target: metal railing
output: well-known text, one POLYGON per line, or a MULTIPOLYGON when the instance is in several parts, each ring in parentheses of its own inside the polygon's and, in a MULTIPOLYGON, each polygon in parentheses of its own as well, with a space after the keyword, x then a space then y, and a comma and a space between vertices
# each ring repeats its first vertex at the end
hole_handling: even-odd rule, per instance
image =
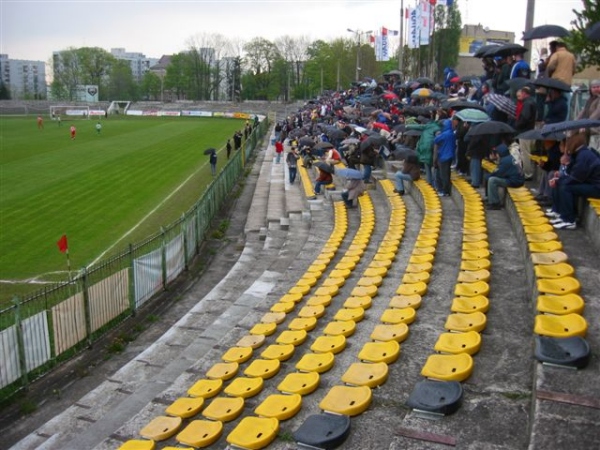
POLYGON ((267 131, 270 121, 266 119, 259 123, 245 141, 240 151, 232 153, 231 158, 195 204, 178 220, 141 242, 131 245, 116 255, 83 270, 71 280, 46 287, 20 299, 16 298, 11 306, 0 311, 0 403, 8 399, 35 379, 87 347, 145 305, 153 296, 162 291, 187 268, 196 255, 211 226, 211 222, 224 204, 230 200, 232 190, 244 174, 245 164, 267 131))

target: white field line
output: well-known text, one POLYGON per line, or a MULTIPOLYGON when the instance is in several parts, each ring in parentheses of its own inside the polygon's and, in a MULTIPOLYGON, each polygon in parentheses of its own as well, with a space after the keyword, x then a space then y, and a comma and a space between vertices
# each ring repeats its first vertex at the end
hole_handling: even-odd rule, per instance
POLYGON ((198 169, 194 172, 179 185, 168 195, 153 209, 147 214, 135 225, 131 228, 123 235, 111 245, 104 251, 94 260, 87 266, 89 268, 95 264, 105 255, 119 243, 123 240, 135 230, 171 198, 193 177, 208 163, 204 161, 204 164, 200 165, 198 169))

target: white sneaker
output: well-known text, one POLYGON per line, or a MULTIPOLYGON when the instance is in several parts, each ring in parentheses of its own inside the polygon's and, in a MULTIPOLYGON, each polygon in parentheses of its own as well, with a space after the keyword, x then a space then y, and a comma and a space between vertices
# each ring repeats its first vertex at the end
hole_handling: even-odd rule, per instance
POLYGON ((550 220, 549 221, 550 224, 557 224, 563 222, 563 221, 560 217, 553 218, 550 220))
POLYGON ((577 228, 577 226, 575 222, 567 222, 561 221, 561 222, 554 224, 553 225, 554 228, 558 229, 573 230, 577 228))
POLYGON ((560 214, 556 212, 552 211, 544 213, 546 216, 554 219, 555 218, 560 218, 560 214))

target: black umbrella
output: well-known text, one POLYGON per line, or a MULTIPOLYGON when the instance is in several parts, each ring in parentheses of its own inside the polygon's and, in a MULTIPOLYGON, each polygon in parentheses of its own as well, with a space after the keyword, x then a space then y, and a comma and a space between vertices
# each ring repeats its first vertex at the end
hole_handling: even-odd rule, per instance
POLYGON ((316 143, 313 148, 316 149, 329 149, 334 147, 332 143, 323 141, 321 142, 316 143))
POLYGON ((214 148, 209 148, 204 151, 204 155, 209 155, 213 153, 216 153, 216 149, 214 148))
POLYGON ((332 174, 334 173, 334 168, 332 165, 328 164, 323 161, 318 161, 313 164, 316 166, 316 167, 325 172, 332 174))
POLYGON ((516 117, 516 104, 509 98, 505 96, 499 94, 493 93, 487 94, 487 100, 497 108, 497 109, 514 118, 516 117))
POLYGON ((498 48, 501 46, 498 44, 487 44, 489 45, 484 45, 480 47, 479 48, 473 55, 475 57, 480 58, 484 57, 487 52, 494 48, 498 48))
POLYGON ((346 137, 348 135, 344 131, 336 127, 330 127, 332 128, 327 128, 325 132, 328 137, 333 140, 338 139, 342 139, 346 137))
POLYGON ((472 82, 472 80, 477 79, 479 79, 480 78, 476 75, 466 75, 468 76, 463 76, 459 78, 459 82, 472 82))
POLYGON ((500 46, 496 48, 492 48, 483 55, 486 56, 490 56, 494 57, 497 56, 504 57, 511 56, 517 54, 522 54, 528 51, 525 47, 519 44, 513 43, 509 43, 500 46))
POLYGON ((514 134, 516 130, 504 122, 496 121, 489 121, 487 122, 483 122, 474 126, 469 129, 466 136, 476 136, 498 134, 514 134))
POLYGON ((391 70, 386 74, 389 75, 395 75, 402 76, 402 72, 398 70, 394 69, 395 70, 391 70))
POLYGON ((404 135, 407 136, 421 136, 422 134, 422 130, 416 130, 412 129, 404 132, 404 135))
POLYGON ((442 103, 441 106, 444 109, 452 109, 456 111, 469 108, 478 109, 485 112, 485 108, 481 105, 477 103, 464 100, 458 100, 456 101, 447 101, 442 103))
POLYGON ((568 84, 560 80, 552 78, 542 78, 534 80, 533 84, 537 86, 554 89, 561 91, 570 92, 572 87, 568 84))
POLYGON ((569 35, 569 31, 561 26, 557 25, 540 25, 542 26, 535 27, 528 30, 523 33, 522 41, 526 41, 536 39, 541 39, 551 37, 563 37, 569 35))
POLYGON ((305 137, 300 138, 298 142, 299 146, 304 146, 313 147, 315 144, 315 142, 312 137, 307 136, 303 136, 305 137))
POLYGON ((533 140, 544 140, 561 141, 566 138, 566 134, 562 133, 563 132, 551 133, 546 135, 542 135, 540 129, 533 129, 522 133, 516 136, 516 139, 533 140))
POLYGON ((508 86, 509 84, 510 89, 515 91, 521 89, 521 88, 529 85, 530 87, 532 84, 532 80, 526 78, 518 77, 517 78, 513 78, 508 81, 508 86))
POLYGON ((429 78, 425 77, 420 77, 416 79, 413 81, 421 85, 433 85, 435 84, 434 81, 429 78))
POLYGON ((405 124, 401 124, 394 126, 393 129, 394 130, 397 132, 401 132, 405 131, 405 124))
POLYGON ((596 22, 588 28, 585 32, 586 35, 589 39, 597 41, 600 40, 600 22, 596 22))
POLYGON ((600 127, 600 120, 586 119, 575 120, 567 121, 551 124, 544 125, 541 130, 542 137, 551 133, 562 132, 570 130, 574 130, 591 128, 600 127))

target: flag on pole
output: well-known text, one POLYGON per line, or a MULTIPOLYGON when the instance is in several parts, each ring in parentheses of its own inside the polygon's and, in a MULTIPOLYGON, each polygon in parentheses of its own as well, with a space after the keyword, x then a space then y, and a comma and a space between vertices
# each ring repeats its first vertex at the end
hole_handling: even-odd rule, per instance
POLYGON ((64 253, 68 253, 68 246, 67 237, 65 233, 57 242, 58 247, 60 252, 64 253))
POLYGON ((440 5, 449 7, 453 5, 453 0, 437 0, 437 5, 440 5))

